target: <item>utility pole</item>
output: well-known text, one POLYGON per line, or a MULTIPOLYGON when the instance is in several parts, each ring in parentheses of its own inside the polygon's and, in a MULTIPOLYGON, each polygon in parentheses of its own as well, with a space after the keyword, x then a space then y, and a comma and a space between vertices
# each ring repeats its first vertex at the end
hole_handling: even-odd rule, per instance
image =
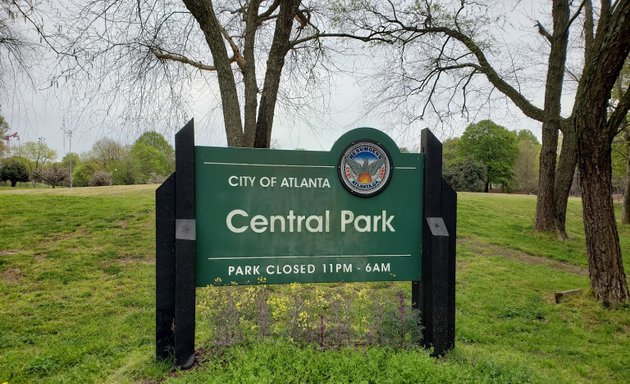
MULTIPOLYGON (((69 129, 68 130, 64 130, 64 135, 67 135, 69 140, 69 149, 68 154, 72 154, 72 139, 73 131, 69 129)), ((69 170, 70 188, 74 187, 73 186, 72 174, 73 170, 73 159, 71 156, 69 159, 69 170)), ((64 142, 65 144, 65 139, 64 142)))
MULTIPOLYGON (((69 129, 66 129, 66 117, 64 116, 62 120, 62 125, 61 129, 63 134, 63 151, 67 155, 72 153, 72 140, 73 130, 69 129), (66 153, 66 136, 68 136, 69 144, 69 149, 66 153)), ((71 156, 69 159, 69 187, 72 188, 73 186, 72 174, 73 170, 73 160, 71 156)))

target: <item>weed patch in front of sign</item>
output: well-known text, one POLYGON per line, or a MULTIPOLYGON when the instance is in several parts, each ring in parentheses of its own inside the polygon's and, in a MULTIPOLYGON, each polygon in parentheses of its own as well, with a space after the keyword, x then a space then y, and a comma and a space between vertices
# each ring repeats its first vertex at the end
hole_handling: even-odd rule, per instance
POLYGON ((355 283, 353 284, 292 285, 275 287, 261 286, 207 287, 198 291, 198 323, 203 330, 209 332, 206 346, 231 346, 268 337, 288 339, 300 345, 310 344, 324 349, 354 346, 373 346, 378 345, 401 349, 417 347, 421 341, 420 312, 410 306, 410 296, 396 283, 355 283))

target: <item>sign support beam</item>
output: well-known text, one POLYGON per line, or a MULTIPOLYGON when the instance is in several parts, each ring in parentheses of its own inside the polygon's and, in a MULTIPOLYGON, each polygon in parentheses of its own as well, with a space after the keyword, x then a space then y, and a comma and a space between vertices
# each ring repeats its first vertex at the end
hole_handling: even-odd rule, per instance
POLYGON ((176 162, 175 195, 175 299, 174 335, 175 339, 175 364, 183 369, 191 367, 194 363, 195 309, 196 277, 196 247, 195 224, 195 159, 194 136, 194 123, 192 119, 175 135, 176 162))
POLYGON ((171 174, 166 180, 156 191, 156 355, 158 359, 165 360, 171 358, 174 354, 175 347, 174 328, 175 294, 175 174, 171 174))
POLYGON ((195 358, 194 349, 195 319, 196 269, 195 191, 194 124, 192 120, 177 133, 175 138, 176 158, 176 171, 156 191, 156 357, 162 360, 173 358, 177 367, 184 369, 190 368, 194 363, 195 358))
POLYGON ((442 145, 428 128, 421 131, 421 151, 425 157, 423 214, 422 265, 422 280, 412 282, 412 305, 421 311, 423 322, 423 347, 428 348, 434 347, 434 356, 440 356, 454 347, 455 301, 455 266, 456 234, 456 194, 442 178, 442 145))

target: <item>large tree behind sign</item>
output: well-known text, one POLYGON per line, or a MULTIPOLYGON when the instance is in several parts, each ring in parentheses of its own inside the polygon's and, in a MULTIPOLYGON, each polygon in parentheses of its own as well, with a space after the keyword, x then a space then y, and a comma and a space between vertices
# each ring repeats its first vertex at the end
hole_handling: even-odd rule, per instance
POLYGON ((184 94, 190 94, 195 85, 208 80, 210 87, 218 86, 228 146, 269 147, 276 105, 281 97, 281 78, 293 81, 293 89, 286 89, 285 95, 306 95, 306 90, 320 75, 318 64, 325 60, 321 38, 342 36, 323 32, 326 24, 325 2, 294 0, 250 0, 246 1, 196 0, 142 0, 126 2, 107 0, 79 4, 63 12, 74 16, 54 39, 62 54, 60 64, 64 69, 58 80, 70 77, 76 82, 87 84, 99 83, 94 97, 115 96, 133 105, 139 119, 150 115, 141 109, 162 102, 165 94, 169 94, 178 108, 184 94))
POLYGON ((563 235, 567 195, 578 155, 584 195, 585 228, 592 288, 596 296, 607 304, 626 302, 629 295, 621 258, 610 193, 610 145, 621 120, 630 108, 630 90, 626 88, 610 116, 607 111, 612 88, 630 48, 630 2, 626 0, 613 1, 603 0, 595 8, 589 0, 573 4, 566 0, 554 0, 551 4, 552 32, 548 31, 541 22, 537 23, 537 30, 549 44, 546 80, 544 84, 545 98, 543 108, 537 107, 523 94, 519 78, 513 77, 517 64, 502 68, 493 63, 492 37, 488 35, 488 28, 501 26, 491 17, 497 2, 469 1, 413 2, 404 0, 383 2, 364 0, 346 2, 345 8, 351 21, 349 33, 370 33, 399 47, 401 55, 395 58, 387 75, 382 78, 386 96, 398 101, 419 95, 424 97, 420 116, 431 109, 438 113, 436 100, 440 96, 448 102, 446 110, 456 107, 465 113, 471 100, 479 100, 478 77, 484 78, 497 90, 506 96, 527 116, 543 123, 536 225, 539 230, 559 230, 563 235), (585 64, 581 74, 571 74, 578 85, 571 116, 563 118, 560 110, 570 27, 577 21, 582 21, 584 33, 583 51, 585 64), (564 132, 563 149, 556 173, 556 151, 559 129, 564 132))
POLYGON ((592 40, 587 48, 588 56, 579 84, 571 118, 570 129, 577 135, 578 161, 583 192, 582 200, 590 276, 595 295, 606 304, 626 303, 630 298, 626 277, 623 266, 618 232, 613 209, 611 179, 611 144, 630 107, 630 85, 626 87, 613 112, 609 114, 609 101, 611 97, 611 91, 630 51, 630 1, 620 1, 614 4, 603 0, 599 21, 592 40))
MULTIPOLYGON (((418 97, 417 119, 432 112, 441 117, 458 113, 468 116, 498 93, 506 97, 528 117, 542 123, 542 134, 537 201, 536 229, 543 231, 558 231, 561 236, 565 236, 566 205, 576 163, 576 147, 574 135, 568 127, 570 119, 561 116, 561 103, 564 86, 568 76, 573 81, 579 80, 579 72, 565 76, 565 64, 569 47, 569 30, 577 23, 582 22, 586 31, 593 26, 593 9, 588 0, 573 4, 567 0, 554 0, 550 7, 550 22, 553 26, 549 30, 540 21, 532 20, 532 32, 541 35, 542 47, 533 50, 542 53, 542 57, 520 59, 509 49, 497 49, 497 39, 505 38, 502 24, 511 22, 508 15, 500 15, 496 1, 429 1, 415 2, 404 0, 381 2, 374 0, 347 1, 344 9, 350 16, 350 33, 373 33, 375 37, 400 47, 400 56, 392 55, 390 65, 376 86, 383 90, 382 98, 396 105, 408 105, 407 100, 418 97), (527 73, 520 77, 524 69, 543 62, 547 65, 539 65, 541 74, 546 69, 546 80, 532 82, 527 73), (542 107, 531 101, 535 87, 545 95, 542 107), (557 162, 558 133, 561 129, 564 135, 562 154, 557 162)), ((510 10, 511 4, 500 4, 510 10)))

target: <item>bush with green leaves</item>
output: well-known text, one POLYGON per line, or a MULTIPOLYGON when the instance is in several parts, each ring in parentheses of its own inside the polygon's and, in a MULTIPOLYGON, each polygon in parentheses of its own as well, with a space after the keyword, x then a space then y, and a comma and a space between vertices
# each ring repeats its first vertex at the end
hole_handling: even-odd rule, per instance
POLYGON ((28 160, 24 158, 18 156, 14 156, 3 160, 1 165, 0 174, 0 181, 9 181, 12 187, 16 186, 17 182, 25 182, 29 180, 30 174, 30 165, 28 160))
MULTIPOLYGON (((134 145, 139 144, 143 144, 154 148, 163 155, 169 165, 170 168, 174 168, 175 154, 174 148, 168 143, 164 136, 158 133, 153 131, 149 131, 142 134, 134 143, 134 145)), ((174 169, 169 170, 172 172, 174 169)))
POLYGON ((457 191, 478 192, 484 191, 486 176, 486 169, 481 163, 471 160, 469 161, 463 161, 448 165, 444 169, 443 173, 444 179, 448 182, 451 187, 457 191))
POLYGON ((128 152, 124 157, 116 161, 112 164, 108 170, 112 173, 112 185, 129 185, 136 184, 140 183, 140 175, 139 166, 131 157, 128 152))
POLYGON ((95 173, 98 169, 98 165, 92 160, 88 160, 80 163, 73 171, 72 178, 73 176, 73 185, 79 187, 83 187, 87 186, 95 173))
POLYGON ((162 153, 156 148, 143 143, 135 143, 131 148, 130 155, 132 160, 138 168, 139 172, 139 178, 138 182, 143 183, 147 183, 151 177, 152 174, 161 175, 168 175, 170 170, 168 160, 163 153, 162 153))

